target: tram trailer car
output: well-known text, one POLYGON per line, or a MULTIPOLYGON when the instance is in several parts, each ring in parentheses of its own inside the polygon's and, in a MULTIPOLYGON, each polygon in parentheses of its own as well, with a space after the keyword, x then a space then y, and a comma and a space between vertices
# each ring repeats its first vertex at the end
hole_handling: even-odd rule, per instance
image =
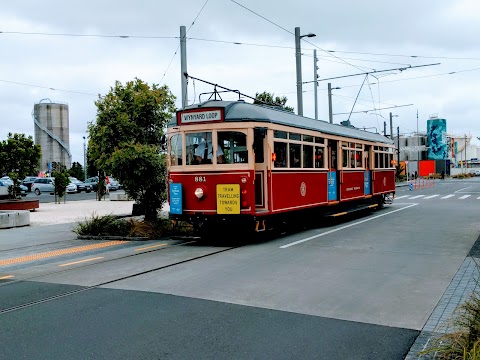
POLYGON ((214 231, 225 226, 235 233, 238 229, 260 231, 273 228, 286 221, 304 221, 307 217, 343 215, 360 209, 377 208, 393 199, 395 192, 394 144, 392 140, 381 135, 357 129, 315 120, 269 106, 246 103, 242 101, 224 101, 210 100, 177 112, 176 117, 168 126, 168 197, 170 208, 169 216, 172 221, 187 221, 200 231, 214 231))

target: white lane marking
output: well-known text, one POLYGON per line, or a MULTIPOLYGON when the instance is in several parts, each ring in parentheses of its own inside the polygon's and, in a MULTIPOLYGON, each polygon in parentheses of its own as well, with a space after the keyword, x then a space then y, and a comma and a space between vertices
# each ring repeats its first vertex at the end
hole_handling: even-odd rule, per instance
POLYGON ((429 199, 439 196, 438 193, 437 195, 433 195, 425 197, 424 199, 429 199))
POLYGON ((471 196, 472 195, 466 195, 459 197, 459 199, 465 199, 471 196))
POLYGON ((401 196, 395 197, 395 200, 408 197, 410 195, 405 195, 401 196))
POLYGON ((295 245, 315 239, 341 230, 373 220, 400 211, 404 210, 413 206, 419 205, 417 204, 419 203, 414 203, 399 209, 398 209, 382 214, 363 220, 350 224, 322 233, 291 243, 281 246, 279 248, 284 249, 295 245))
POLYGON ((451 197, 456 196, 452 194, 450 195, 448 195, 441 198, 442 199, 447 199, 451 197))
POLYGON ((477 197, 477 199, 480 199, 480 197, 477 197))
POLYGON ((458 193, 463 191, 464 190, 471 188, 473 186, 468 186, 470 187, 463 188, 459 190, 455 191, 455 193, 458 193))
POLYGON ((424 195, 416 195, 418 196, 411 197, 409 200, 420 198, 426 196, 424 195))

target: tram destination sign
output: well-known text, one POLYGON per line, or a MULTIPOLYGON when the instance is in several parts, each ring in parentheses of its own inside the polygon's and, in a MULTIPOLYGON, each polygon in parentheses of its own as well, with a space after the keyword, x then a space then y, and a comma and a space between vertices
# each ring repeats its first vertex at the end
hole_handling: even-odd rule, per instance
POLYGON ((210 110, 182 112, 181 112, 178 119, 180 124, 188 124, 208 122, 214 122, 223 121, 223 111, 220 109, 212 109, 210 110))

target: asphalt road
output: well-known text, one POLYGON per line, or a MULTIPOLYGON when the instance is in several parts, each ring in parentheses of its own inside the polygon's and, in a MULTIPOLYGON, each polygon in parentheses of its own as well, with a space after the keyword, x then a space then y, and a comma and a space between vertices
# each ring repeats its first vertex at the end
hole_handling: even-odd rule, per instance
POLYGON ((0 252, 0 323, 0 358, 5 359, 213 359, 400 359, 404 358, 480 234, 478 211, 480 204, 480 178, 467 181, 438 181, 434 188, 411 191, 406 188, 399 189, 394 204, 382 210, 333 223, 327 222, 315 228, 239 247, 219 247, 202 243, 163 239, 145 242, 103 243, 106 247, 73 252, 71 248, 96 244, 72 239, 67 227, 24 228, 0 233, 0 244, 16 235, 19 247, 0 252))
MULTIPOLYGON (((65 196, 65 200, 68 201, 87 200, 96 198, 96 192, 91 191, 93 192, 88 193, 84 192, 72 194, 66 194, 65 196)), ((35 193, 31 192, 24 197, 21 198, 26 199, 39 199, 40 203, 44 203, 55 202, 55 196, 50 194, 46 192, 41 193, 40 195, 36 195, 35 193)), ((123 189, 118 191, 123 192, 123 189)))

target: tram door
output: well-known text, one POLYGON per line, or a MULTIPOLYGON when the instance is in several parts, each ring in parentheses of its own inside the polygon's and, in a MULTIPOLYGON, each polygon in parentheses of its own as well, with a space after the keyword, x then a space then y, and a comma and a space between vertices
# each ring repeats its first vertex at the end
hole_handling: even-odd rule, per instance
POLYGON ((254 128, 254 140, 253 147, 255 155, 255 210, 258 211, 267 210, 268 206, 267 198, 268 194, 267 187, 267 177, 268 163, 269 157, 268 153, 267 135, 267 128, 254 128))
POLYGON ((328 140, 328 160, 327 158, 328 163, 327 165, 329 170, 328 173, 328 201, 337 201, 339 193, 338 188, 339 190, 339 181, 338 176, 339 178, 338 165, 338 141, 334 140, 328 140))

